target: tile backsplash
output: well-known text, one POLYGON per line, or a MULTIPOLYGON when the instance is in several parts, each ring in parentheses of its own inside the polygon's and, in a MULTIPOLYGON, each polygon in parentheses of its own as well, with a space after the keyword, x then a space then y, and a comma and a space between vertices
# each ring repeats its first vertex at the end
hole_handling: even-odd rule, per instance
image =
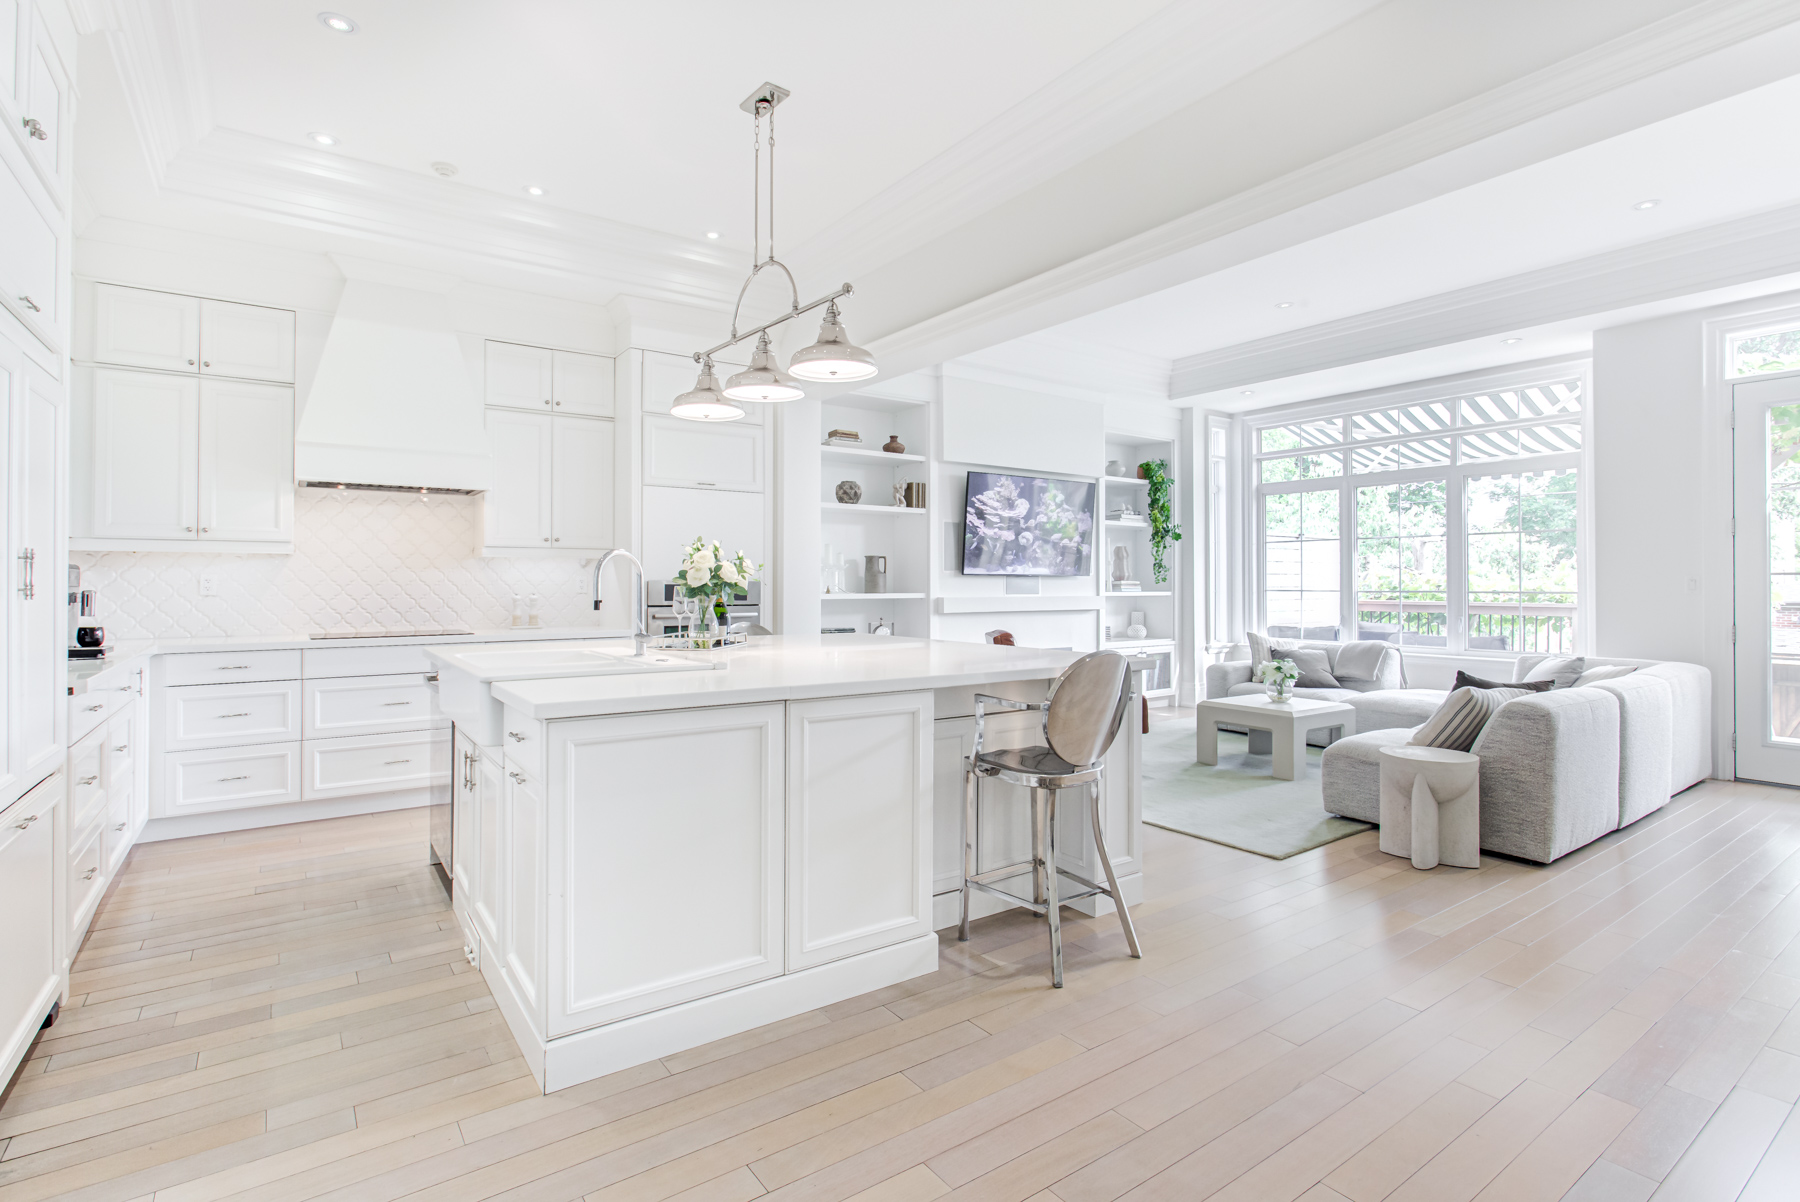
MULTIPOLYGON (((592 603, 592 563, 570 558, 480 558, 481 497, 431 496, 299 488, 296 497, 295 551, 291 556, 145 552, 74 552, 70 559, 82 569, 82 587, 96 591, 98 616, 111 641, 138 638, 305 635, 318 629, 433 626, 481 629, 510 625, 514 595, 539 594, 543 625, 599 625, 592 603), (201 597, 201 576, 212 576, 217 595, 201 597)), ((622 625, 628 620, 609 616, 608 625, 622 625)), ((617 587, 609 571, 609 597, 617 587)))

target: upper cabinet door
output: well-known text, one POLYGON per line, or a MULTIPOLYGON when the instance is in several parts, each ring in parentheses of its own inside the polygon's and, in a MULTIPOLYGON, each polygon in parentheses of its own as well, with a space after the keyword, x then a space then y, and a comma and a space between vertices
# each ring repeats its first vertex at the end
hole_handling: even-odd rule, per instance
POLYGON ((644 484, 690 487, 731 491, 760 492, 764 490, 763 453, 764 432, 760 427, 731 424, 702 423, 658 415, 645 415, 643 428, 644 484))
MULTIPOLYGON (((21 181, 31 173, 20 165, 17 175, 10 164, 0 163, 0 266, 0 284, 8 304, 27 321, 40 328, 53 331, 57 328, 59 314, 65 310, 59 272, 59 236, 64 228, 60 217, 39 207, 32 199, 42 188, 28 187, 21 181)), ((51 340, 60 344, 60 334, 51 340)))
POLYGON ((614 538, 615 426, 611 420, 568 418, 554 418, 553 545, 565 550, 603 550, 617 545, 614 538))
POLYGON ((484 495, 485 521, 484 545, 490 548, 552 548, 552 417, 548 414, 528 414, 490 408, 487 413, 487 431, 493 455, 492 484, 484 495))
POLYGON ((99 283, 95 289, 95 327, 93 357, 97 362, 187 372, 199 371, 201 302, 199 298, 99 283))
POLYGON ((130 371, 95 369, 86 424, 92 444, 87 459, 92 472, 88 536, 99 538, 197 539, 198 505, 196 488, 199 439, 200 380, 130 371))
POLYGON ((553 409, 554 352, 546 349, 488 340, 486 344, 486 405, 511 408, 546 411, 553 409))
POLYGON ((614 417, 614 399, 613 360, 608 357, 560 351, 553 351, 553 408, 558 414, 603 417, 614 417))
POLYGON ((67 130, 70 108, 68 81, 47 31, 40 24, 32 41, 27 78, 27 95, 23 106, 22 118, 29 133, 28 146, 45 175, 56 182, 59 199, 66 193, 63 184, 69 165, 67 130))
POLYGON ((200 305, 200 372, 204 375, 293 383, 295 379, 295 315, 292 311, 214 300, 201 300, 200 305))
POLYGON ((199 538, 213 540, 291 542, 293 538, 294 494, 293 389, 283 386, 208 380, 200 382, 198 490, 199 538))

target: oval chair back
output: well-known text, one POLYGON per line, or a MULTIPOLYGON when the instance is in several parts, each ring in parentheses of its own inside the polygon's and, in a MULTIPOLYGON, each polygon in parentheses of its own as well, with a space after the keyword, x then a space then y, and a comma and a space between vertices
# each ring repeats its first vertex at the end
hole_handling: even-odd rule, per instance
POLYGON ((1097 763, 1110 748, 1122 724, 1129 698, 1127 662, 1124 657, 1113 651, 1099 651, 1085 655, 1069 666, 1051 685, 1045 707, 1044 732, 1049 748, 1066 763, 1083 768, 1097 763))

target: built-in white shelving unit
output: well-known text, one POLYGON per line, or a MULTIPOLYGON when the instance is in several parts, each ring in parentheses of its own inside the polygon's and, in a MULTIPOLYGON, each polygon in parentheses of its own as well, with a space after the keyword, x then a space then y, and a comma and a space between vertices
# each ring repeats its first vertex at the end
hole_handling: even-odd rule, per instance
POLYGON ((890 623, 898 635, 929 636, 929 591, 930 508, 896 504, 895 486, 930 482, 933 408, 928 401, 892 395, 857 394, 833 398, 819 407, 821 445, 831 430, 854 430, 863 438, 863 445, 826 444, 819 447, 822 558, 815 569, 820 575, 821 629, 867 632, 878 622, 890 623), (887 592, 864 592, 864 562, 869 555, 886 557, 887 592), (851 505, 836 500, 838 484, 852 480, 863 490, 860 501, 851 505), (893 436, 907 446, 902 453, 880 449, 893 436), (828 560, 845 565, 834 582, 828 560))

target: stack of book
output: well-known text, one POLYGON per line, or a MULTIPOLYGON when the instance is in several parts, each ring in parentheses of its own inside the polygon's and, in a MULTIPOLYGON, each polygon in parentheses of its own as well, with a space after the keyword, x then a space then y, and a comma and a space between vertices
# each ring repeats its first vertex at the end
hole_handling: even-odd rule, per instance
POLYGON ((834 429, 828 433, 824 445, 831 446, 861 446, 863 441, 858 432, 850 430, 834 429))
POLYGON ((1134 580, 1114 580, 1112 584, 1112 591, 1121 593, 1134 592, 1141 592, 1141 583, 1134 580))

